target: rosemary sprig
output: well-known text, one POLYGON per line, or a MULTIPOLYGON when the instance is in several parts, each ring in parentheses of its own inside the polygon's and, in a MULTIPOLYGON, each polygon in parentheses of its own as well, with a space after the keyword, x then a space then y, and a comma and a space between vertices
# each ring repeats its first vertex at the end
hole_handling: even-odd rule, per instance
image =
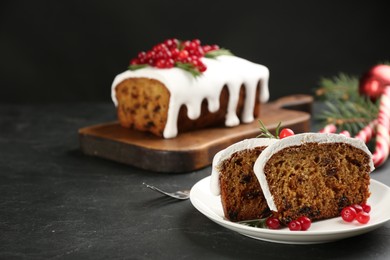
MULTIPOLYGON (((181 68, 182 69, 190 73, 195 77, 200 76, 201 74, 201 73, 194 65, 189 63, 175 62, 175 67, 181 68)), ((133 65, 129 65, 128 68, 128 69, 133 71, 136 70, 141 69, 147 67, 151 67, 147 64, 137 64, 133 65)))
POLYGON ((268 228, 266 224, 266 218, 262 218, 264 219, 258 219, 248 220, 237 222, 237 223, 253 227, 260 228, 268 228))
POLYGON ((129 65, 128 68, 128 69, 133 71, 136 70, 144 68, 150 65, 146 64, 131 64, 133 65, 129 65))
POLYGON ((175 62, 175 67, 181 68, 182 69, 190 73, 195 77, 200 76, 201 74, 201 73, 193 64, 189 63, 175 62))
POLYGON ((214 59, 218 57, 218 56, 225 55, 233 56, 232 52, 230 50, 222 48, 220 48, 220 49, 207 52, 204 56, 207 58, 211 58, 214 59))
POLYGON ((279 133, 281 125, 281 122, 279 122, 275 130, 275 135, 274 135, 269 131, 261 120, 259 120, 260 128, 260 134, 256 137, 259 138, 263 137, 268 138, 280 139, 279 138, 279 133))

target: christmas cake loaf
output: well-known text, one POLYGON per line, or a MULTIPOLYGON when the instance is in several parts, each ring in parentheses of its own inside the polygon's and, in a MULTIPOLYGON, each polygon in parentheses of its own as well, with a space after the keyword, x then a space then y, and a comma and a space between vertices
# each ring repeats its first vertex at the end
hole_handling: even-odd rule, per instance
POLYGON ((269 145, 278 141, 277 139, 261 138, 252 138, 236 143, 217 153, 214 157, 212 166, 211 189, 212 193, 216 195, 221 195, 221 201, 225 217, 233 222, 247 220, 263 218, 271 214, 259 183, 253 171, 253 166, 260 153, 269 145))
POLYGON ((259 181, 268 205, 274 216, 280 219, 282 223, 287 223, 304 215, 312 220, 317 220, 339 216, 342 209, 350 205, 366 203, 369 196, 370 173, 374 168, 370 151, 362 141, 337 134, 324 134, 309 133, 305 134, 299 134, 287 137, 267 147, 260 155, 254 165, 254 171, 259 181))
POLYGON ((116 76, 112 84, 112 99, 117 108, 117 112, 120 123, 123 127, 149 132, 165 138, 173 138, 180 132, 201 128, 212 125, 221 124, 230 127, 245 123, 252 122, 259 112, 261 102, 265 102, 269 99, 268 85, 269 71, 266 67, 235 56, 217 46, 201 45, 199 40, 179 42, 173 38, 153 47, 149 52, 141 52, 138 57, 132 60, 128 70, 116 76))

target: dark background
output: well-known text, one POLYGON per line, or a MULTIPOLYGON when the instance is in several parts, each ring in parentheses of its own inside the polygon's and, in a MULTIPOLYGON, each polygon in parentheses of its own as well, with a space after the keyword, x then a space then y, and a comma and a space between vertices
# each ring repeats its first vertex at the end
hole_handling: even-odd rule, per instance
POLYGON ((110 86, 115 75, 125 70, 130 59, 140 51, 149 49, 155 44, 171 37, 186 39, 200 38, 203 44, 217 44, 230 50, 236 55, 267 66, 271 70, 270 86, 271 98, 298 93, 312 94, 321 77, 332 77, 341 72, 358 76, 377 62, 390 60, 390 48, 389 13, 385 1, 205 1, 163 1, 151 0, 133 1, 129 0, 115 1, 0 1, 0 102, 23 102, 36 103, 85 101, 110 101, 110 86))

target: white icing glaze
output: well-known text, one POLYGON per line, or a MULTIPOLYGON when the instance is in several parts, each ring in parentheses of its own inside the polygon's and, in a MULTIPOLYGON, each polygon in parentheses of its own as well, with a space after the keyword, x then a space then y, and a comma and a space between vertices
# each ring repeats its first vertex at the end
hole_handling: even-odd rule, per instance
POLYGON ((261 154, 256 161, 254 165, 254 171, 259 181, 268 205, 272 211, 278 211, 268 186, 264 172, 264 168, 265 164, 273 155, 281 150, 290 146, 296 146, 305 143, 317 142, 320 143, 346 143, 351 145, 357 148, 362 150, 370 156, 370 167, 371 173, 374 169, 374 167, 372 159, 372 155, 363 141, 356 139, 347 137, 343 135, 338 134, 320 133, 306 133, 302 134, 298 134, 282 139, 278 142, 267 147, 261 154))
POLYGON ((267 146, 279 141, 277 139, 263 138, 252 138, 250 139, 246 139, 237 143, 233 144, 225 149, 220 151, 214 156, 212 164, 212 170, 210 184, 210 189, 212 193, 217 196, 220 194, 220 190, 219 177, 220 174, 219 169, 220 165, 224 160, 229 158, 235 152, 247 149, 251 149, 257 147, 267 146))
POLYGON ((210 112, 216 112, 219 108, 219 96, 225 84, 229 91, 229 99, 225 123, 226 126, 237 126, 241 121, 236 113, 240 87, 244 84, 246 89, 246 95, 244 107, 241 117, 242 122, 247 123, 254 121, 253 112, 256 98, 260 98, 260 102, 266 102, 269 98, 268 82, 269 76, 269 70, 265 66, 253 63, 244 59, 234 56, 220 56, 215 59, 202 58, 202 62, 207 66, 207 70, 200 76, 196 78, 189 73, 179 68, 161 69, 149 67, 133 71, 128 70, 116 76, 112 84, 111 91, 112 100, 116 106, 118 105, 115 93, 115 87, 123 81, 129 78, 149 78, 157 80, 164 84, 171 94, 169 106, 167 122, 163 134, 164 138, 174 138, 177 134, 177 120, 179 111, 182 105, 187 106, 188 116, 191 119, 196 119, 200 116, 201 110, 201 103, 205 98, 208 102, 208 108, 210 112), (260 81, 260 97, 256 97, 255 92, 260 81))

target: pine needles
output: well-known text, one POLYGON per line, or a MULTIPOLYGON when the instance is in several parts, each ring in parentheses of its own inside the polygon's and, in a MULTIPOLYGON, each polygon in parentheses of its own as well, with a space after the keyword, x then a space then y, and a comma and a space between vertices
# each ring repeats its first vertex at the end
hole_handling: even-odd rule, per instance
POLYGON ((325 109, 316 117, 323 125, 334 124, 339 131, 347 130, 353 136, 357 134, 360 130, 377 117, 378 113, 379 104, 371 102, 367 97, 360 95, 358 90, 359 84, 358 78, 341 73, 339 75, 330 79, 328 78, 322 78, 320 82, 320 86, 316 91, 317 97, 325 102, 325 109))

